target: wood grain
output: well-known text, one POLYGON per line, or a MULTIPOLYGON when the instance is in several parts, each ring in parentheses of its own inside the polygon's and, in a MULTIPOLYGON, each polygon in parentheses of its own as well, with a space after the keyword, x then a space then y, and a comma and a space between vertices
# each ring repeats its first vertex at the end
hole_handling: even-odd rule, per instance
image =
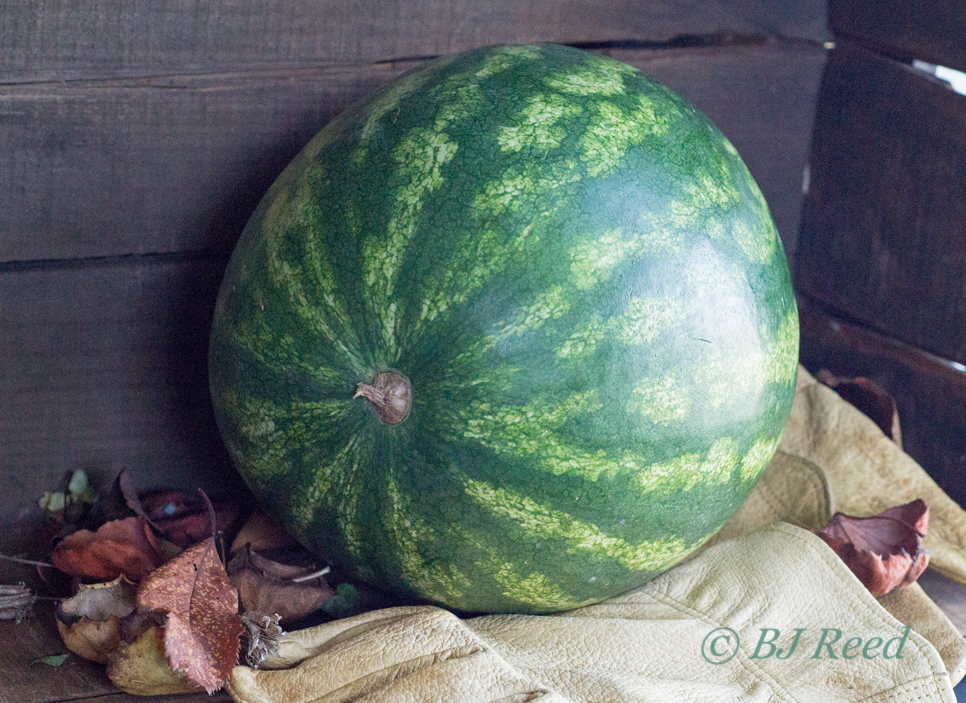
POLYGON ((920 59, 966 72, 966 4, 959 2, 937 2, 933 0, 829 0, 829 19, 831 28, 837 33, 867 44, 884 53, 909 60, 920 59))
POLYGON ((801 325, 801 362, 813 374, 824 368, 844 377, 864 376, 876 382, 895 398, 901 425, 903 449, 919 463, 951 498, 966 508, 966 367, 928 353, 827 313, 817 304, 803 297, 799 306, 801 325))
MULTIPOLYGON (((242 489, 216 431, 208 397, 206 360, 211 314, 226 259, 214 259, 135 262, 7 272, 0 276, 0 369, 0 545, 0 552, 43 558, 49 546, 37 500, 45 490, 56 490, 68 470, 87 469, 96 486, 108 483, 121 468, 127 468, 139 490, 167 485, 193 491, 200 487, 210 493, 242 489)), ((0 561, 0 583, 35 578, 34 570, 0 561)))
MULTIPOLYGON (((0 190, 0 262, 78 258, 187 251, 228 252, 265 189, 311 136, 352 102, 372 92, 415 62, 340 68, 315 68, 58 84, 0 86, 0 181, 7 185, 0 190)), ((789 253, 794 253, 801 202, 801 175, 807 156, 809 132, 825 57, 823 49, 808 45, 779 42, 765 45, 681 50, 628 50, 608 52, 654 75, 703 109, 738 147, 764 192, 789 253)))
POLYGON ((797 260, 796 286, 843 315, 857 320, 889 336, 952 360, 966 362, 966 240, 962 235, 966 228, 966 98, 900 63, 852 45, 843 45, 831 53, 819 100, 811 157, 811 182, 803 213, 797 260))
POLYGON ((366 64, 379 61, 438 55, 493 43, 542 41, 591 43, 625 41, 661 43, 683 36, 730 34, 792 37, 821 42, 828 38, 824 0, 789 3, 782 0, 710 0, 700 3, 666 0, 642 4, 634 0, 405 0, 387 3, 379 0, 214 0, 200 4, 191 0, 110 2, 106 0, 34 0, 4 3, 0 10, 0 82, 35 82, 184 73, 232 72, 268 68, 366 64))

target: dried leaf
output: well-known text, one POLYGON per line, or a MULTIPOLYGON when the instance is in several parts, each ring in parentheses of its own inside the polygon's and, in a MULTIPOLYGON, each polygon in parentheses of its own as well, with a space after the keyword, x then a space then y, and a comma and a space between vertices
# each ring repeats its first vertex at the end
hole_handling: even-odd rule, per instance
POLYGON ((122 574, 132 581, 137 582, 164 562, 159 543, 144 518, 131 517, 105 523, 95 532, 88 530, 78 530, 69 534, 58 543, 50 557, 51 563, 60 570, 86 580, 98 582, 111 581, 122 574))
POLYGON ((239 531, 232 543, 230 550, 232 554, 248 545, 255 552, 263 553, 273 550, 297 546, 295 539, 264 512, 257 510, 252 513, 239 531))
POLYGON ((899 587, 913 583, 928 566, 929 553, 920 546, 928 528, 928 508, 922 499, 886 510, 874 517, 858 518, 836 513, 826 527, 817 533, 843 560, 874 596, 881 596, 899 587))
POLYGON ((213 537, 208 538, 162 566, 144 579, 138 591, 138 607, 141 612, 160 612, 166 615, 164 631, 164 648, 168 661, 175 670, 184 671, 191 680, 201 685, 210 693, 220 688, 238 661, 239 638, 243 629, 238 613, 238 596, 219 558, 213 537))
POLYGON ((115 477, 109 489, 94 501, 82 525, 86 529, 95 530, 106 522, 137 516, 147 517, 145 512, 138 499, 134 485, 126 469, 121 469, 115 477))
POLYGON ((147 493, 141 497, 141 504, 147 516, 165 539, 183 548, 196 544, 216 532, 229 530, 237 519, 240 511, 237 503, 230 500, 215 501, 212 503, 216 518, 213 531, 205 499, 201 495, 168 489, 161 489, 147 493))
POLYGON ((883 432, 901 448, 902 444, 901 431, 897 405, 892 395, 881 386, 868 378, 861 377, 845 378, 834 375, 826 369, 821 369, 816 377, 819 381, 832 388, 845 400, 862 412, 876 423, 883 432))
POLYGON ((174 671, 165 656, 161 628, 154 626, 145 630, 130 644, 123 642, 108 656, 107 667, 108 678, 120 689, 130 694, 144 696, 153 696, 200 692, 204 688, 192 681, 185 674, 174 671))
POLYGON ((77 524, 84 516, 95 499, 94 493, 90 485, 86 472, 79 470, 67 474, 61 490, 45 492, 38 501, 38 505, 48 517, 59 523, 66 524, 77 524))
POLYGON ((282 621, 290 621, 314 612, 336 594, 321 576, 302 580, 318 572, 314 564, 307 566, 294 566, 272 561, 246 547, 235 554, 228 566, 228 573, 239 594, 242 610, 279 615, 282 621))
POLYGON ((89 585, 80 585, 77 595, 61 602, 56 611, 57 626, 65 645, 73 652, 83 658, 104 664, 109 654, 121 644, 121 620, 135 611, 136 602, 136 585, 122 575, 111 582, 89 585))

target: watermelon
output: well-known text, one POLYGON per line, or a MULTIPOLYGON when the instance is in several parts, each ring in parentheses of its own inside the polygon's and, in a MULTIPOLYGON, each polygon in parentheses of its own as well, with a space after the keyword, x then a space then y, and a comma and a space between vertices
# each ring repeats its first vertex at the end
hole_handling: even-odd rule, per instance
POLYGON ((705 116, 670 90, 621 62, 556 45, 505 45, 483 48, 425 63, 334 119, 310 142, 271 187, 249 222, 230 260, 216 306, 210 346, 210 386, 218 424, 234 463, 265 509, 306 545, 345 573, 394 593, 464 612, 553 612, 593 603, 641 585, 681 560, 707 540, 746 499, 777 446, 792 403, 797 368, 798 320, 786 259, 764 198, 733 147, 705 116))

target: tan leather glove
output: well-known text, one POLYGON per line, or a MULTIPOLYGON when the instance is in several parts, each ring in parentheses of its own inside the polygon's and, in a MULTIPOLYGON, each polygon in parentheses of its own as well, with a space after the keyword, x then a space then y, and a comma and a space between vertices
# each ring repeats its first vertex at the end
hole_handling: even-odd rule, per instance
POLYGON ((296 703, 348 701, 447 701, 473 703, 481 701, 540 701, 544 703, 562 703, 565 699, 522 675, 449 612, 432 606, 385 609, 291 633, 282 641, 279 654, 264 661, 260 670, 237 666, 225 687, 236 701, 247 703, 296 703))
POLYGON ((714 546, 640 589, 598 605, 555 616, 489 616, 463 621, 432 607, 385 610, 293 633, 270 665, 286 668, 268 671, 237 667, 227 687, 234 700, 246 703, 294 703, 364 700, 379 703, 394 701, 563 701, 609 702, 722 701, 825 703, 833 701, 954 702, 950 678, 936 649, 918 633, 907 629, 878 603, 819 538, 800 528, 780 523, 714 546), (820 646, 826 628, 825 640, 836 639, 831 649, 820 646), (774 646, 784 650, 781 660, 769 640, 779 632, 774 646), (798 627, 802 633, 795 649, 790 648, 798 627), (842 645, 859 637, 844 654, 842 645))

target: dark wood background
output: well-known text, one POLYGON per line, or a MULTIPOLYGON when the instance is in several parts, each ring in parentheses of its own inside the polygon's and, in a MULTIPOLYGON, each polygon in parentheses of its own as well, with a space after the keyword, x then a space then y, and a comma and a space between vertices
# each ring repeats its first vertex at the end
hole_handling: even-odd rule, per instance
MULTIPOLYGON (((240 487, 214 428, 207 391, 207 340, 214 299, 230 250, 263 192, 305 142, 346 106, 429 57, 496 42, 554 41, 608 54, 651 73, 703 109, 737 146, 769 202, 792 266, 803 309, 803 360, 810 369, 871 376, 897 395, 907 448, 957 500, 966 501, 966 194, 966 98, 907 66, 913 57, 966 70, 966 11, 958 4, 902 0, 709 0, 705 2, 612 0, 351 0, 209 1, 28 0, 0 5, 0 552, 37 558, 47 554, 37 498, 73 469, 85 469, 101 483, 126 466, 139 489, 165 485, 216 492, 240 487)), ((128 701, 111 689, 100 668, 72 658, 54 675, 23 665, 27 659, 61 651, 56 633, 41 622, 26 635, 0 622, 0 640, 20 644, 0 648, 0 703, 71 700, 128 701)), ((34 579, 29 569, 0 561, 0 582, 34 579)))
MULTIPOLYGON (((163 484, 214 491, 239 485, 213 424, 207 392, 207 337, 216 290, 233 245, 263 192, 304 143, 346 106, 428 57, 495 42, 555 41, 609 54, 649 72, 698 104, 730 137, 760 182, 790 255, 794 255, 802 197, 802 179, 828 40, 824 0, 788 4, 780 0, 716 0, 699 4, 669 0, 645 4, 627 0, 354 2, 276 0, 191 2, 54 0, 6 4, 0 13, 0 402, 0 551, 41 557, 48 545, 37 540, 38 496, 58 485, 67 470, 84 469, 103 482, 125 466, 141 489, 163 484)), ((24 578, 23 569, 0 562, 0 578, 24 578)))
POLYGON ((802 362, 812 371, 825 367, 840 375, 863 375, 880 383, 897 398, 904 446, 960 505, 966 505, 966 137, 966 96, 911 66, 913 58, 966 71, 966 5, 925 0, 830 0, 829 15, 835 38, 819 96, 810 159, 810 176, 796 252, 796 285, 802 309, 802 362))

